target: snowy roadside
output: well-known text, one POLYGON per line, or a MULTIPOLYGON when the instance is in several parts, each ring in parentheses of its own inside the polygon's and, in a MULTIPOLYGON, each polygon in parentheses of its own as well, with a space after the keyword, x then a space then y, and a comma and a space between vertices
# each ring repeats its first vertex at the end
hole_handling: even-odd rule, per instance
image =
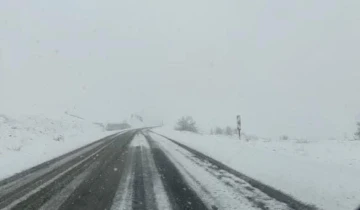
POLYGON ((112 134, 119 132, 120 131, 105 131, 100 127, 92 123, 67 117, 59 120, 55 120, 40 116, 31 116, 14 119, 0 114, 0 180, 56 157, 90 143, 112 134))
POLYGON ((293 209, 285 203, 278 201, 259 190, 240 178, 222 168, 199 155, 183 148, 164 138, 155 134, 151 134, 151 136, 158 145, 172 161, 185 179, 193 188, 198 195, 205 203, 209 209, 250 209, 269 209, 286 210, 293 209))
POLYGON ((305 142, 287 141, 260 141, 262 140, 248 142, 240 141, 238 139, 221 136, 201 135, 184 132, 180 132, 165 128, 158 128, 153 130, 214 158, 223 163, 251 177, 291 195, 300 200, 307 203, 314 204, 319 207, 327 210, 354 209, 360 204, 360 190, 358 186, 360 182, 360 156, 357 152, 360 148, 360 142, 321 141, 304 143, 305 142))

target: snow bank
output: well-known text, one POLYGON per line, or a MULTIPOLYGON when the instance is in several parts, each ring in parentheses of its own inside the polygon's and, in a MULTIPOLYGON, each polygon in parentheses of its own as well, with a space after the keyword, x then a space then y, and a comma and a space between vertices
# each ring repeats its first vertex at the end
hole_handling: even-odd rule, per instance
POLYGON ((90 122, 65 116, 61 119, 56 120, 47 118, 43 116, 27 116, 14 119, 4 115, 0 115, 0 180, 26 169, 46 161, 70 151, 90 143, 115 132, 105 132, 101 127, 90 122))
POLYGON ((201 135, 185 132, 180 132, 167 128, 158 128, 153 130, 204 153, 245 174, 275 188, 279 189, 295 197, 304 202, 314 204, 321 208, 328 210, 338 210, 355 209, 360 203, 360 142, 328 141, 305 142, 289 141, 263 141, 261 140, 248 142, 229 137, 221 136, 201 135))

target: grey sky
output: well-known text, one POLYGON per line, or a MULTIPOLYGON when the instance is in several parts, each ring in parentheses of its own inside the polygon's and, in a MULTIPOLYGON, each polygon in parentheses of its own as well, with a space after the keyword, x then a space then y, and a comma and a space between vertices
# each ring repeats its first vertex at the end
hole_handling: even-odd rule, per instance
POLYGON ((352 136, 356 119, 360 113, 360 100, 358 96, 360 88, 360 61, 359 57, 360 41, 360 0, 279 1, 199 0, 154 0, 150 1, 138 0, 110 0, 106 1, 80 0, 48 1, 44 0, 24 1, 1 0, 0 5, 0 94, 1 98, 0 109, 2 113, 42 113, 53 115, 69 110, 93 120, 120 120, 135 112, 143 112, 154 121, 161 120, 171 124, 180 116, 186 114, 193 115, 203 129, 217 125, 235 124, 235 114, 242 114, 245 132, 272 137, 284 134, 306 138, 342 137, 345 131, 352 136))

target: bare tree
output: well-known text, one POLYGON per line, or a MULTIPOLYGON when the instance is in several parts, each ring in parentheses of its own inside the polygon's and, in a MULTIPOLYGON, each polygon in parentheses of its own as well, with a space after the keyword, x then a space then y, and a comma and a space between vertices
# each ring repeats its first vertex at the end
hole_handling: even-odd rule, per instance
POLYGON ((215 134, 218 135, 222 135, 224 132, 222 128, 218 127, 216 127, 215 130, 215 134))
POLYGON ((191 116, 183 116, 183 117, 179 119, 176 125, 175 129, 181 131, 188 131, 192 132, 197 133, 198 131, 196 124, 196 123, 191 116))
POLYGON ((282 135, 281 137, 280 135, 280 140, 289 140, 289 137, 286 135, 282 135))
POLYGON ((357 122, 357 131, 355 133, 355 138, 356 140, 360 140, 360 122, 357 122))
POLYGON ((233 129, 229 126, 226 127, 224 133, 225 131, 225 135, 232 136, 233 134, 233 129))

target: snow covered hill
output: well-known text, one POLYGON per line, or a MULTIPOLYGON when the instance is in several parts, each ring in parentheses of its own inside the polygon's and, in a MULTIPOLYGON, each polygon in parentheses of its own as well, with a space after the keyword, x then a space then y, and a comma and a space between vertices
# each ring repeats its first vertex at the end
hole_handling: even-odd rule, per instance
POLYGON ((90 143, 103 137, 115 132, 105 132, 102 127, 86 121, 68 116, 64 116, 59 119, 52 119, 42 116, 32 116, 18 117, 15 119, 4 115, 0 115, 0 180, 11 175, 55 157, 82 146, 90 143))
POLYGON ((250 141, 240 140, 235 137, 231 137, 211 135, 204 135, 175 131, 173 129, 164 127, 153 130, 156 132, 166 136, 197 150, 227 165, 240 172, 291 195, 300 200, 307 203, 314 204, 322 209, 331 210, 339 210, 354 209, 360 205, 360 190, 359 186, 360 182, 360 141, 348 141, 326 140, 310 142, 306 141, 286 140, 254 140, 250 141))

